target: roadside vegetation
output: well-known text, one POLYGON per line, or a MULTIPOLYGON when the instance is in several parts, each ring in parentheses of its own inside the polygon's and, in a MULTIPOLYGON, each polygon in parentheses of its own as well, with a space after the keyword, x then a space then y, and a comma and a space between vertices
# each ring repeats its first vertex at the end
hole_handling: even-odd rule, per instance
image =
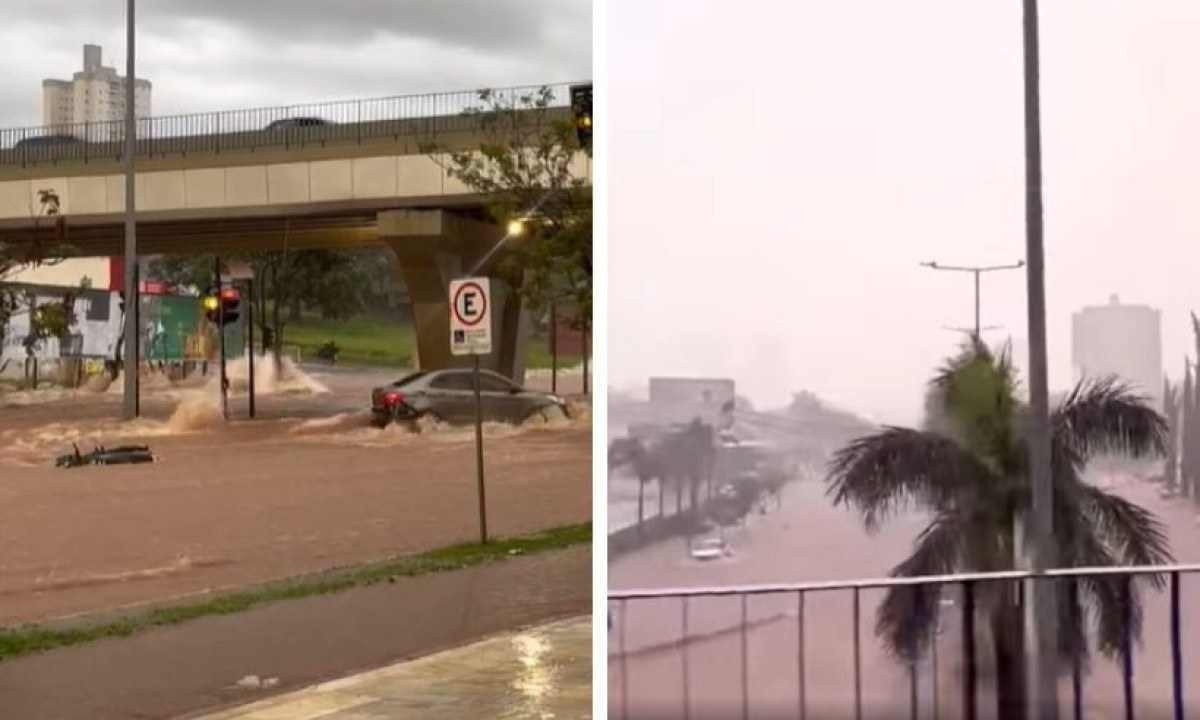
POLYGON ((555 528, 534 534, 492 541, 485 545, 475 543, 458 545, 403 557, 382 563, 342 569, 270 584, 259 587, 146 610, 109 619, 78 622, 69 626, 29 625, 0 630, 0 661, 40 652, 87 643, 106 638, 125 637, 154 628, 174 625, 208 616, 226 615, 273 603, 341 592, 403 578, 464 569, 523 556, 555 551, 591 543, 592 529, 590 523, 555 528))
MULTIPOLYGON (((321 348, 331 341, 338 349, 337 364, 403 368, 412 366, 415 352, 415 335, 409 323, 364 316, 341 320, 323 319, 309 314, 290 324, 286 344, 297 346, 306 360, 316 358, 321 348)), ((542 331, 531 336, 528 347, 527 364, 528 368, 551 368, 552 361, 548 341, 542 331)), ((580 365, 581 357, 577 354, 560 354, 558 364, 560 369, 580 365)))

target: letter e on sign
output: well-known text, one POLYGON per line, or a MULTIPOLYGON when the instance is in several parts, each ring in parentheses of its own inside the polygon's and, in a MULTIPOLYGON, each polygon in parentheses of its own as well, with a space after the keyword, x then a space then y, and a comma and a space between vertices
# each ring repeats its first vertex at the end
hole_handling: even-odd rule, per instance
POLYGON ((491 304, 489 279, 485 277, 467 278, 451 281, 449 287, 450 330, 451 350, 454 355, 475 355, 488 354, 492 351, 491 329, 491 304))

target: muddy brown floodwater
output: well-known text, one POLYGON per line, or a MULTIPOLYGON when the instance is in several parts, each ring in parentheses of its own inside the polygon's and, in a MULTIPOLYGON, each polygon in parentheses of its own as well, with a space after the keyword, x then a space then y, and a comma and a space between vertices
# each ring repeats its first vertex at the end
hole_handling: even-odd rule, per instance
MULTIPOLYGON (((120 395, 113 393, 65 393, 0 395, 0 625, 55 618, 219 589, 232 588, 474 540, 478 532, 473 430, 429 427, 419 434, 397 428, 371 429, 366 411, 370 387, 401 375, 401 371, 327 370, 287 379, 259 398, 259 419, 245 420, 245 396, 232 399, 233 421, 220 422, 214 395, 203 388, 148 385, 140 421, 118 423, 120 395), (73 441, 86 453, 95 444, 148 442, 160 460, 155 464, 64 469, 52 468, 53 456, 69 451, 73 441)), ((585 404, 579 404, 580 418, 519 427, 487 425, 485 443, 489 531, 494 536, 514 535, 591 519, 591 432, 585 404)))
MULTIPOLYGON (((907 554, 922 522, 915 516, 899 517, 874 536, 865 535, 856 516, 831 507, 820 480, 812 478, 788 486, 782 510, 752 517, 746 528, 728 533, 735 552, 729 559, 702 562, 688 558, 684 539, 664 542, 615 560, 610 567, 610 587, 620 589, 796 582, 880 577, 907 554)), ((609 717, 653 718, 684 717, 693 719, 742 717, 741 602, 736 597, 689 600, 687 615, 689 642, 682 642, 684 614, 680 600, 629 601, 623 619, 620 604, 610 603, 614 627, 609 633, 609 717), (620 654, 623 623, 625 655, 620 654)), ((751 598, 746 605, 749 718, 799 718, 799 666, 798 598, 792 594, 751 598)), ((854 706, 852 593, 841 591, 808 594, 804 603, 804 671, 809 718, 851 718, 854 706)), ((1168 593, 1146 591, 1144 643, 1134 658, 1135 705, 1141 718, 1169 717, 1172 699, 1168 593)), ((864 591, 861 600, 863 718, 909 717, 910 673, 882 649, 873 634, 874 614, 881 594, 864 591)), ((1153 486, 1118 480, 1117 492, 1154 510, 1168 525, 1175 556, 1180 563, 1200 561, 1200 530, 1189 502, 1159 500, 1153 486)), ((945 631, 938 642, 938 718, 961 718, 961 648, 954 608, 947 609, 945 631)), ((1184 686, 1188 707, 1200 707, 1200 575, 1182 579, 1184 686)), ((1123 718, 1120 675, 1114 663, 1097 657, 1084 683, 1084 710, 1087 718, 1123 718)), ((934 717, 931 657, 919 666, 918 695, 922 717, 934 717)), ((994 695, 981 677, 980 718, 995 717, 994 695)), ((1063 708, 1069 709, 1069 677, 1061 685, 1063 708)), ((986 662, 987 645, 978 648, 980 663, 986 662)))

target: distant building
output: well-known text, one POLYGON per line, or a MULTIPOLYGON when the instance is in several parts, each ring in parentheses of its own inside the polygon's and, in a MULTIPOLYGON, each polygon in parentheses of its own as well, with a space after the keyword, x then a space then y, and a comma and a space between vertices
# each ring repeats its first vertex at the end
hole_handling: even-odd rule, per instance
POLYGON ((699 419, 718 428, 727 428, 732 422, 732 413, 736 405, 735 384, 731 379, 653 377, 649 381, 649 403, 659 418, 673 422, 684 422, 699 419))
POLYGON ((649 380, 649 399, 651 404, 666 406, 685 406, 698 405, 719 408, 724 404, 735 400, 735 382, 729 379, 705 379, 656 377, 649 380))
POLYGON ((1072 357, 1076 380, 1116 375, 1153 399, 1156 404, 1161 400, 1163 373, 1160 311, 1147 305, 1123 305, 1114 294, 1107 305, 1086 307, 1072 315, 1072 357))
MULTIPOLYGON (((43 81, 43 124, 58 127, 89 124, 101 124, 99 128, 89 130, 89 138, 100 140, 120 137, 126 106, 126 78, 118 75, 115 69, 102 65, 102 47, 95 45, 84 45, 83 50, 83 70, 74 73, 72 80, 47 79, 43 81), (105 128, 104 123, 112 124, 105 128)), ((135 82, 135 117, 149 117, 151 110, 151 82, 138 78, 135 82)), ((72 128, 69 132, 64 129, 64 134, 82 135, 82 129, 72 128)))

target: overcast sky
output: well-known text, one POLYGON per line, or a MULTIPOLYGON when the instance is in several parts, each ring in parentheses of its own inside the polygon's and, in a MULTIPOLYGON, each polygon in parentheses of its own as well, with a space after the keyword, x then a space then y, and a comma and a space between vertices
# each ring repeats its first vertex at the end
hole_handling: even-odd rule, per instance
MULTIPOLYGON (((782 404, 791 389, 805 388, 885 422, 916 422, 926 378, 959 339, 942 326, 972 323, 971 276, 932 272, 917 265, 932 258, 947 264, 1009 263, 1024 256, 1021 4, 1018 0, 916 0, 770 1, 658 0, 608 4, 610 121, 609 369, 616 387, 638 385, 650 374, 731 375, 756 402, 782 404)), ((1200 20, 1200 4, 1190 0, 1047 0, 1042 3, 1043 124, 1051 390, 1070 384, 1070 316, 1083 305, 1105 303, 1110 294, 1163 309, 1166 369, 1177 376, 1191 344, 1188 309, 1200 309, 1200 20)), ((1006 327, 988 338, 1026 337, 1025 276, 1013 271, 984 278, 982 322, 1006 327)))
MULTIPOLYGON (((502 86, 574 81, 592 78, 591 0, 144 0, 138 3, 138 75, 153 81, 153 114, 164 114, 502 86)), ((82 66, 82 44, 91 43, 104 46, 104 63, 125 74, 125 0, 4 0, 4 22, 0 27, 0 127, 41 124, 41 79, 49 77, 67 79, 82 66)))

